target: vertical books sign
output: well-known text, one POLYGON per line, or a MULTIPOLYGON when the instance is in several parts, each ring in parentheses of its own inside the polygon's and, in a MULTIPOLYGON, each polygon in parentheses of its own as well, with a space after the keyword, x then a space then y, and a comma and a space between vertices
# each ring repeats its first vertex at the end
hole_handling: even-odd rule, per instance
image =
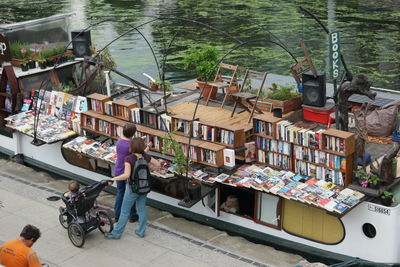
POLYGON ((0 61, 10 61, 11 58, 10 49, 9 43, 7 37, 2 34, 0 34, 0 61))
POLYGON ((340 37, 339 32, 331 32, 329 36, 329 48, 330 66, 331 76, 334 80, 338 77, 340 69, 340 37))

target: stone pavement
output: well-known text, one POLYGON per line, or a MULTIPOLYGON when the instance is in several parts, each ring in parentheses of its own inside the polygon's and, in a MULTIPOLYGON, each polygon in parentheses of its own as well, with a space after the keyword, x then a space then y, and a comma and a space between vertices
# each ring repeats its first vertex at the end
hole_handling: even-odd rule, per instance
MULTIPOLYGON (((0 244, 8 240, 17 238, 23 226, 29 223, 34 225, 41 229, 43 235, 33 247, 43 262, 49 263, 50 267, 61 266, 113 266, 117 267, 128 266, 255 266, 326 266, 320 263, 309 263, 300 256, 283 252, 270 247, 250 242, 243 238, 230 236, 213 228, 172 216, 171 214, 148 207, 149 215, 149 224, 144 238, 138 238, 134 233, 135 224, 129 224, 121 240, 106 240, 100 232, 96 230, 86 235, 86 242, 83 248, 77 248, 73 246, 68 237, 67 232, 58 222, 58 211, 61 201, 51 202, 46 198, 66 190, 67 180, 56 180, 45 172, 38 172, 32 169, 14 162, 0 159, 0 244)), ((101 206, 113 203, 114 197, 104 192, 100 198, 101 206)))

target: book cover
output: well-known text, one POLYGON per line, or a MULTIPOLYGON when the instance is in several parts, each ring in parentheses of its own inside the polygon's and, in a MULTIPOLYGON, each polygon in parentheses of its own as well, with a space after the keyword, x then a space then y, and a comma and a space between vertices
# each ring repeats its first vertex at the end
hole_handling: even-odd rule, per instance
POLYGON ((32 99, 25 99, 23 100, 23 104, 21 110, 22 111, 26 111, 30 110, 31 105, 32 103, 32 99))
POLYGON ((78 96, 76 102, 75 107, 75 111, 76 113, 80 113, 88 111, 88 107, 87 98, 82 96, 78 96))
POLYGON ((55 107, 57 100, 58 92, 56 91, 51 91, 50 100, 50 105, 54 105, 55 107))
POLYGON ((64 97, 64 93, 59 91, 57 92, 56 107, 58 108, 62 108, 63 106, 64 97))
POLYGON ((228 167, 234 167, 235 165, 235 151, 232 149, 225 149, 223 150, 224 160, 224 165, 228 167))
POLYGON ((256 146, 254 141, 246 143, 245 144, 246 149, 245 154, 245 162, 247 163, 256 161, 256 146))
POLYGON ((349 210, 349 206, 345 205, 347 204, 341 203, 339 203, 334 206, 334 211, 335 211, 341 214, 342 213, 346 211, 348 208, 349 210))
POLYGON ((44 94, 44 99, 42 100, 46 103, 50 103, 51 93, 50 91, 46 91, 44 94))

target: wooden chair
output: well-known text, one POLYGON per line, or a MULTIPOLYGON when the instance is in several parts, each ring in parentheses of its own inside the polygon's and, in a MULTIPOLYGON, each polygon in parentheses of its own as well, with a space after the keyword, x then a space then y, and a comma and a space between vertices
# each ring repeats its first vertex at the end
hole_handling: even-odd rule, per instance
MULTIPOLYGON (((267 72, 260 72, 247 69, 247 70, 244 77, 243 84, 240 88, 239 92, 235 93, 232 93, 231 96, 236 97, 236 99, 231 115, 232 118, 238 104, 242 104, 243 102, 244 100, 247 105, 243 105, 245 109, 246 109, 250 112, 250 116, 249 117, 248 122, 250 122, 255 110, 259 113, 262 113, 260 109, 256 107, 260 95, 267 76, 267 72), (260 81, 261 82, 257 92, 257 95, 247 92, 241 92, 243 91, 243 87, 245 86, 248 79, 255 79, 260 81), (255 98, 255 102, 253 104, 250 100, 255 98), (251 111, 250 109, 249 107, 251 107, 251 111)), ((272 112, 272 103, 270 106, 272 112)))
POLYGON ((290 68, 292 74, 297 83, 297 84, 301 84, 301 75, 307 71, 311 71, 313 74, 314 78, 317 78, 317 71, 315 67, 312 62, 311 57, 309 56, 307 48, 303 40, 300 40, 300 45, 303 50, 304 58, 305 59, 292 65, 290 68))
MULTIPOLYGON (((221 62, 213 82, 208 83, 208 85, 218 88, 216 90, 222 89, 222 90, 225 95, 221 105, 222 109, 224 105, 228 96, 229 95, 233 92, 237 91, 238 89, 238 82, 237 75, 238 65, 232 65, 221 62), (223 76, 221 72, 231 72, 231 75, 227 76, 223 76)), ((210 92, 207 98, 206 104, 207 106, 210 100, 211 100, 210 97, 214 88, 210 91, 210 92)), ((212 101, 217 102, 219 101, 212 100, 212 101)))

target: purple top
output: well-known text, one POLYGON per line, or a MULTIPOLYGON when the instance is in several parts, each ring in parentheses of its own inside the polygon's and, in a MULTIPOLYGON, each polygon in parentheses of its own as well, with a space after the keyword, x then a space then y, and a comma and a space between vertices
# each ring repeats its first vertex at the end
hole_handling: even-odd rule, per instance
POLYGON ((125 157, 129 155, 130 155, 130 140, 120 139, 119 139, 116 144, 116 148, 117 158, 114 171, 114 175, 116 176, 120 175, 124 173, 124 165, 125 157))
MULTIPOLYGON (((129 163, 132 167, 133 168, 135 164, 136 160, 135 158, 135 160, 130 156, 132 155, 129 155, 125 157, 125 162, 129 163)), ((151 158, 151 156, 147 154, 146 154, 141 155, 145 158, 147 162, 150 162, 151 158)))

